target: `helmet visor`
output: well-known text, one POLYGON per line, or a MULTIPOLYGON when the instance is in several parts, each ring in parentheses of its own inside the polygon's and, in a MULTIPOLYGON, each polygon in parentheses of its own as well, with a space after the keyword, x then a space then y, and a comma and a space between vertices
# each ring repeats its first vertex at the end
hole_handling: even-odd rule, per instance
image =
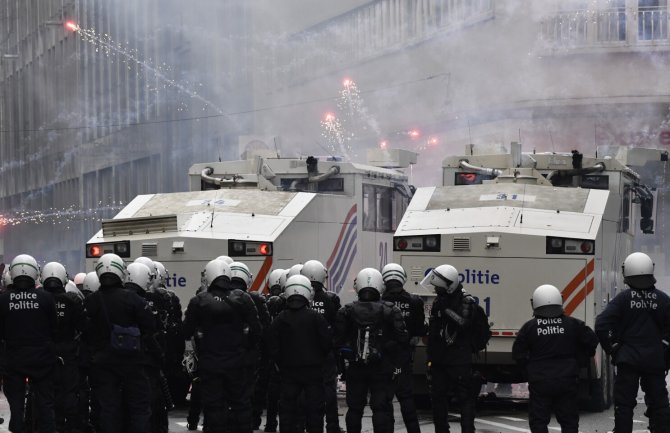
POLYGON ((436 291, 436 288, 440 288, 444 289, 448 293, 453 293, 457 285, 452 281, 446 278, 438 273, 433 269, 428 273, 420 283, 421 286, 430 291, 436 291))

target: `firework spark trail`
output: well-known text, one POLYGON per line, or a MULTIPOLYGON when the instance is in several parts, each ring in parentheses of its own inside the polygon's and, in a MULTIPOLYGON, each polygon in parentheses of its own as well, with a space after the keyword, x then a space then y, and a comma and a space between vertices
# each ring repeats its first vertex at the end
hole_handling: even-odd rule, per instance
POLYGON ((223 110, 214 103, 166 76, 158 69, 142 61, 137 57, 123 49, 119 48, 112 43, 106 41, 95 33, 93 29, 83 29, 72 22, 76 27, 76 31, 71 25, 67 27, 85 36, 82 40, 89 42, 93 41, 94 45, 99 45, 108 53, 112 51, 120 55, 125 57, 140 66, 151 72, 158 78, 169 85, 176 88, 181 91, 211 107, 220 114, 224 114, 223 110))
POLYGON ((350 160, 349 152, 351 149, 348 143, 341 123, 333 113, 327 113, 321 123, 323 130, 322 135, 327 141, 331 151, 335 153, 339 150, 346 159, 350 160))
MULTIPOLYGON (((378 122, 369 112, 365 104, 360 91, 355 81, 349 78, 347 78, 342 81, 343 88, 340 93, 337 103, 339 110, 347 115, 342 122, 345 126, 349 122, 354 123, 356 120, 361 121, 372 130, 379 138, 381 135, 381 130, 378 122)), ((351 131, 352 139, 355 134, 351 131)))
POLYGON ((52 222, 56 224, 65 224, 75 221, 100 221, 103 213, 117 211, 123 208, 122 204, 115 204, 111 205, 100 206, 95 209, 80 209, 73 207, 59 209, 55 208, 49 208, 43 211, 33 211, 27 210, 19 211, 3 215, 0 215, 0 226, 4 227, 25 224, 40 224, 48 222, 52 222))

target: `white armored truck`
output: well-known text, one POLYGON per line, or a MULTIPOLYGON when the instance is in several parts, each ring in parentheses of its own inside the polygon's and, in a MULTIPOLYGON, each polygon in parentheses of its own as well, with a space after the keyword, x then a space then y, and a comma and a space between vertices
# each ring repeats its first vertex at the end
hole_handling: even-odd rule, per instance
POLYGON ((190 169, 190 192, 139 195, 112 219, 103 221, 101 230, 86 243, 87 268, 92 269, 97 257, 112 251, 130 262, 139 255, 163 262, 169 272, 167 286, 175 290, 184 305, 201 285, 201 272, 208 261, 224 254, 248 265, 254 275, 252 290, 263 290, 271 268, 284 268, 318 258, 328 269, 328 290, 339 292, 344 303, 354 299, 353 278, 362 267, 381 267, 390 259, 393 234, 409 202, 412 192, 407 177, 400 169, 416 162, 416 154, 399 150, 369 152, 370 165, 344 162, 335 158, 279 158, 275 155, 257 155, 248 160, 194 164, 190 169))
MULTIPOLYGON (((394 236, 394 260, 403 265, 408 274, 408 290, 425 298, 427 313, 435 293, 419 284, 430 269, 446 263, 457 267, 465 290, 474 295, 489 317, 493 334, 486 351, 476 355, 475 360, 486 379, 493 382, 524 382, 521 372, 511 357, 512 342, 522 324, 532 316, 529 300, 535 288, 542 284, 552 284, 562 291, 565 313, 593 325, 596 316, 616 293, 624 288, 620 270, 623 260, 632 250, 634 237, 641 233, 653 233, 654 193, 640 182, 640 177, 631 167, 644 165, 647 160, 666 161, 668 152, 638 148, 610 148, 596 157, 586 157, 579 153, 521 153, 519 144, 513 143, 509 153, 476 154, 474 146, 467 146, 466 155, 449 157, 443 161, 443 187, 418 188, 394 236)), ((601 349, 583 372, 584 390, 594 408, 604 407, 610 402, 612 367, 601 349)), ((425 350, 418 348, 416 370, 420 373, 425 370, 425 350)))

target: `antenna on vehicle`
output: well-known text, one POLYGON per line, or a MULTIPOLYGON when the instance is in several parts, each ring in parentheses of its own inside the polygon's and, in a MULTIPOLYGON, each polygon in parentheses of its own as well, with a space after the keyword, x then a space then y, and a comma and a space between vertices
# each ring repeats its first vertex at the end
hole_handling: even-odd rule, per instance
POLYGON ((273 139, 275 150, 277 157, 278 158, 280 158, 279 152, 278 150, 277 141, 276 137, 273 137, 273 139))
POLYGON ((597 120, 598 119, 594 120, 594 138, 595 154, 595 158, 598 158, 598 154, 597 135, 597 120))
POLYGON ((467 120, 468 127, 469 139, 471 146, 470 145, 471 152, 471 156, 473 153, 473 144, 471 131, 471 127, 469 117, 467 120))
POLYGON ((525 205, 525 198, 526 188, 527 184, 525 182, 524 184, 522 200, 522 204, 520 218, 520 224, 523 224, 523 213, 525 205))
POLYGON ((549 134, 552 146, 552 150, 555 154, 555 147, 553 137, 551 130, 549 130, 549 134))

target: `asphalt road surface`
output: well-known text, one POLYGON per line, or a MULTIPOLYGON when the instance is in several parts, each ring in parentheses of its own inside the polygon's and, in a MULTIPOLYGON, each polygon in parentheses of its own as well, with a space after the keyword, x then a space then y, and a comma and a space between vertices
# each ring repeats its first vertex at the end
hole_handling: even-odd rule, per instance
MULTIPOLYGON (((511 396, 507 398, 497 399, 479 403, 476 420, 477 433, 494 433, 531 432, 528 426, 527 405, 524 399, 516 396, 511 396)), ((589 433, 605 433, 612 430, 613 424, 613 407, 601 413, 582 413, 580 417, 580 432, 589 433)), ((170 413, 170 432, 178 433, 187 432, 186 425, 186 408, 178 408, 170 413)), ((644 405, 641 394, 638 398, 638 406, 635 412, 633 432, 638 433, 647 432, 647 419, 643 416, 644 405)), ((423 433, 434 433, 434 428, 430 411, 420 411, 419 416, 423 433)), ((0 432, 8 432, 9 410, 3 394, 0 398, 0 414, 4 419, 4 423, 0 427, 0 432)), ((395 402, 395 431, 400 432, 405 431, 397 402, 395 402)), ((373 432, 370 410, 366 409, 363 421, 363 432, 373 432)), ((343 395, 340 395, 340 404, 341 426, 345 427, 344 418, 346 407, 343 395)), ((453 414, 453 422, 451 422, 451 433, 460 433, 460 428, 457 418, 457 414, 453 414)), ((560 433, 560 427, 553 419, 549 429, 560 433)))

